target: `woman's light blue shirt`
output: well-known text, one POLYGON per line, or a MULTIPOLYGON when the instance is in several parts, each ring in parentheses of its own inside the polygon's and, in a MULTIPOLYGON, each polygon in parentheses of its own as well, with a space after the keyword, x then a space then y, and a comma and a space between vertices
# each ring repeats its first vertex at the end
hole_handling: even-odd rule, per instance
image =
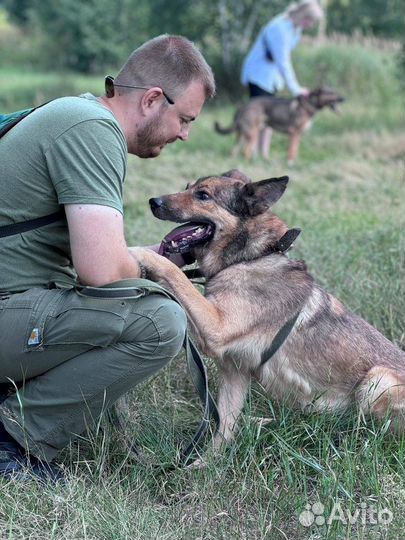
POLYGON ((268 92, 275 92, 283 89, 285 83, 293 95, 298 95, 302 93, 302 89, 297 80, 291 61, 291 52, 299 42, 301 37, 301 30, 295 27, 291 19, 286 14, 282 14, 269 21, 267 25, 263 27, 247 56, 243 64, 241 80, 244 85, 251 83, 255 84, 268 92), (269 61, 266 56, 266 45, 272 56, 273 61, 269 61))

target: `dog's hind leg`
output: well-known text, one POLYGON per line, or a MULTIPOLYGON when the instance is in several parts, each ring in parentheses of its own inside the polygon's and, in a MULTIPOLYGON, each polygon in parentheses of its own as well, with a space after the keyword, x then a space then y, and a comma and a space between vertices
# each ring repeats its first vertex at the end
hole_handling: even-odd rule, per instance
POLYGON ((235 144, 232 150, 232 157, 237 157, 242 150, 244 146, 243 136, 239 135, 235 144))
POLYGON ((272 128, 268 127, 266 127, 261 130, 259 139, 260 151, 263 158, 263 159, 267 160, 269 159, 269 155, 272 137, 273 132, 272 128))
POLYGON ((289 140, 288 157, 288 164, 291 165, 294 163, 298 155, 298 153, 300 142, 300 138, 301 134, 298 132, 292 132, 291 131, 289 140))
POLYGON ((369 371, 357 390, 356 397, 362 411, 367 414, 372 414, 381 420, 390 416, 394 429, 401 431, 405 431, 405 371, 400 372, 396 369, 384 366, 373 366, 369 371))
POLYGON ((259 129, 255 129, 249 134, 248 141, 245 147, 244 154, 246 159, 250 160, 252 157, 256 155, 257 151, 259 136, 259 129))
POLYGON ((231 441, 234 435, 236 421, 242 410, 251 380, 249 375, 240 371, 237 366, 232 360, 228 358, 224 361, 228 364, 221 366, 221 379, 218 396, 218 408, 220 419, 220 424, 219 429, 214 441, 214 446, 216 450, 224 443, 231 441))

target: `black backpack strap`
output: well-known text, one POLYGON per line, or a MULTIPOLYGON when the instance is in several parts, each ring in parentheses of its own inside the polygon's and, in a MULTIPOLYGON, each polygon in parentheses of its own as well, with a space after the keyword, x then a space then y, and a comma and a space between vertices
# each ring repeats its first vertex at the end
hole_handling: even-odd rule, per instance
MULTIPOLYGON (((56 212, 48 215, 33 219, 4 226, 0 226, 0 238, 15 235, 45 226, 63 219, 65 218, 65 213, 63 208, 56 212)), ((10 119, 0 130, 0 138, 4 136, 9 131, 22 120, 27 117, 31 113, 49 103, 49 101, 38 106, 13 113, 10 113, 10 119)))
MULTIPOLYGON (((6 122, 0 129, 0 138, 1 138, 16 125, 30 114, 50 102, 48 101, 36 107, 34 107, 8 114, 2 116, 11 118, 4 121, 6 122)), ((0 122, 0 126, 1 124, 4 122, 0 122)))
POLYGON ((34 219, 16 223, 4 226, 0 226, 0 238, 1 238, 18 234, 42 227, 61 220, 65 218, 65 213, 64 209, 60 209, 60 210, 54 213, 34 219))
POLYGON ((19 115, 14 117, 15 118, 10 118, 10 119, 0 130, 0 138, 2 137, 16 125, 27 116, 32 112, 36 109, 35 108, 31 108, 21 112, 19 115))

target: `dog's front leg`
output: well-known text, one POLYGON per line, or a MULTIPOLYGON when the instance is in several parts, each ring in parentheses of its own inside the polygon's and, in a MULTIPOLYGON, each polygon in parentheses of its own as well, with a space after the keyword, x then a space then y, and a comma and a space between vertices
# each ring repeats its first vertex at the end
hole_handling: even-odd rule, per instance
POLYGON ((193 332, 203 350, 206 354, 214 357, 218 356, 220 349, 226 341, 226 318, 223 309, 206 299, 193 285, 179 268, 165 258, 148 249, 138 248, 130 248, 130 252, 140 264, 144 266, 150 279, 162 282, 177 298, 186 312, 189 320, 193 327, 193 332))
POLYGON ((242 410, 244 404, 251 380, 250 376, 246 373, 242 372, 234 361, 230 358, 224 358, 221 362, 221 380, 218 395, 218 408, 220 419, 220 423, 219 428, 214 440, 214 447, 217 451, 224 443, 230 442, 234 436, 236 422, 242 410))

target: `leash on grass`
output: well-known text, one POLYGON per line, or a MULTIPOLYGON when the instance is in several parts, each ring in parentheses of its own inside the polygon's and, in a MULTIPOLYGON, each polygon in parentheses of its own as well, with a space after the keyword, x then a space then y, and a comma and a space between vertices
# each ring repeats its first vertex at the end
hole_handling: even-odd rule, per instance
MULTIPOLYGON (((217 408, 208 388, 208 379, 206 369, 200 353, 186 331, 185 339, 183 345, 185 352, 188 369, 194 386, 200 399, 203 411, 201 421, 191 441, 180 450, 176 466, 186 466, 193 462, 202 448, 212 420, 215 425, 215 431, 219 425, 219 416, 217 408)), ((179 303, 175 296, 158 284, 145 279, 137 279, 137 286, 129 285, 125 287, 125 281, 121 281, 117 286, 113 284, 106 287, 76 287, 76 292, 80 295, 99 298, 130 299, 139 298, 152 294, 159 294, 179 303)), ((117 407, 114 407, 109 415, 111 420, 125 436, 126 430, 117 407)), ((133 441, 127 441, 130 449, 135 456, 139 456, 138 448, 133 441)))

